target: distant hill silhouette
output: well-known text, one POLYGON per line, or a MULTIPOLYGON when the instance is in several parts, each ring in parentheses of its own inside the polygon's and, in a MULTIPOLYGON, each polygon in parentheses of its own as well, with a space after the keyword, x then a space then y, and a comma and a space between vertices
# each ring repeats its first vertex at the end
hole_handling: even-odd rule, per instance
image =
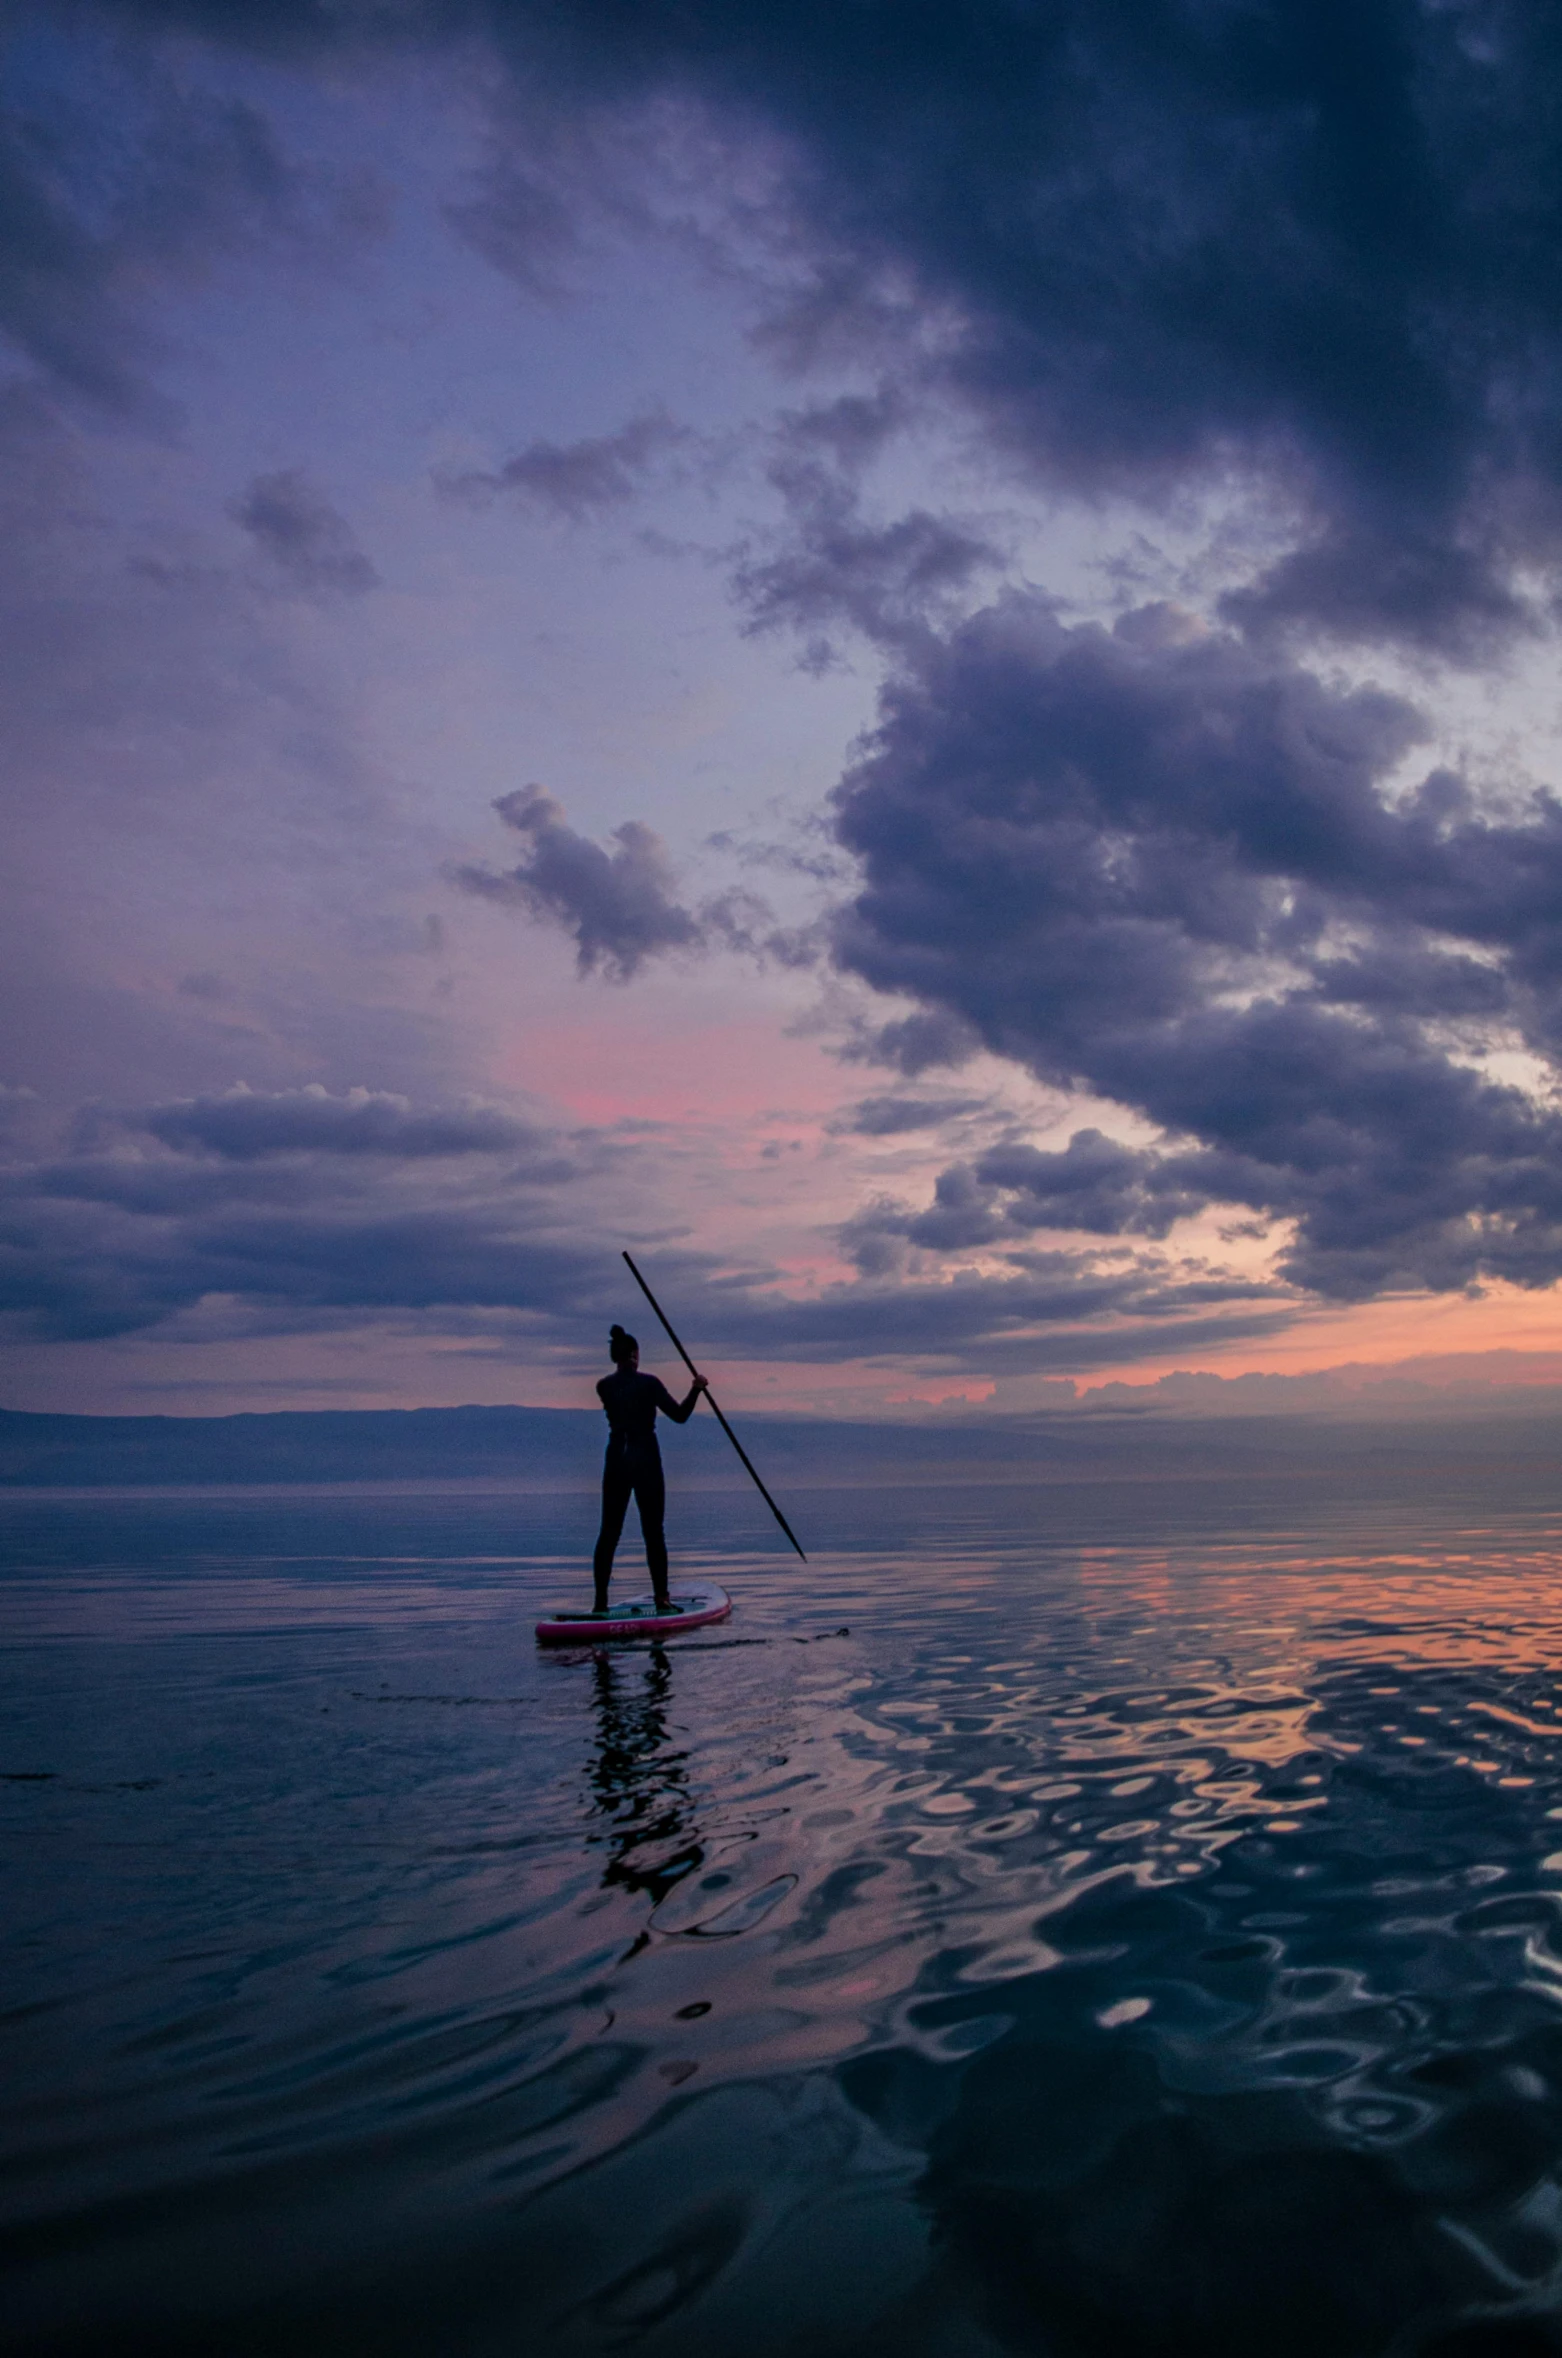
POLYGON ((205 1418, 68 1415, 0 1411, 0 1484, 61 1486, 276 1483, 491 1478, 570 1481, 592 1479, 600 1450, 601 1416, 587 1411, 472 1406, 451 1409, 284 1411, 205 1418))
MULTIPOLYGON (((594 1486, 600 1475, 605 1426, 599 1409, 464 1406, 405 1410, 261 1412, 209 1418, 74 1415, 0 1411, 0 1485, 38 1487, 490 1479, 594 1486)), ((948 1432, 905 1426, 854 1424, 753 1414, 736 1420, 766 1464, 823 1480, 850 1479, 869 1467, 887 1473, 937 1467, 949 1473, 1073 1456, 1073 1447, 1050 1434, 1004 1422, 948 1432)), ((665 1453, 671 1480, 746 1484, 748 1480, 714 1420, 702 1414, 667 1439, 665 1453)))
MULTIPOLYGON (((1509 1465, 1538 1505, 1562 1490, 1562 1412, 1531 1394, 1496 1414, 1394 1418, 1303 1415, 1172 1416, 1126 1412, 869 1424, 739 1412, 737 1426, 767 1481, 800 1483, 1190 1479, 1317 1470, 1319 1477, 1422 1464, 1432 1476, 1509 1465)), ((596 1409, 465 1406, 406 1410, 279 1411, 206 1418, 50 1414, 0 1410, 0 1488, 218 1485, 481 1480, 569 1487, 596 1485, 605 1427, 596 1409)), ((702 1414, 668 1438, 665 1454, 672 1484, 744 1485, 747 1480, 714 1420, 702 1414)))

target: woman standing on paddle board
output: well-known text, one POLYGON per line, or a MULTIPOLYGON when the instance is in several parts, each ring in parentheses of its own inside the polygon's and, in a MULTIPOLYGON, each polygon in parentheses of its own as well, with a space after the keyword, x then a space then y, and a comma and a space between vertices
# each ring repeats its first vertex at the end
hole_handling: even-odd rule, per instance
POLYGON ((631 1495, 636 1499, 656 1603, 665 1611, 672 1610, 668 1587, 668 1557, 664 1534, 665 1485, 655 1427, 658 1410, 680 1424, 688 1420, 708 1382, 698 1373, 682 1403, 675 1401, 658 1378, 640 1372, 638 1340, 615 1324, 609 1336, 614 1372, 598 1382, 597 1390, 611 1427, 603 1473, 602 1523, 594 1554, 595 1612, 606 1613, 613 1562, 631 1495))

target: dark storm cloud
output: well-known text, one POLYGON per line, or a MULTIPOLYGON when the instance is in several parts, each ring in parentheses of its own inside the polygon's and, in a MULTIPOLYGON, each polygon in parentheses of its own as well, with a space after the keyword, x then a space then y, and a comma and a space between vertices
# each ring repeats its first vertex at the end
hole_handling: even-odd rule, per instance
MULTIPOLYGON (((771 175, 767 224, 793 349, 881 350, 898 331, 919 380, 958 394, 1023 468, 1064 490, 1160 497, 1190 480, 1262 488, 1293 514, 1292 546, 1246 595, 1244 615, 1469 649, 1515 621, 1514 559, 1553 561, 1562 542, 1562 444, 1553 392, 1562 364, 1555 256, 1562 239, 1562 186, 1554 169, 1562 41, 1553 13, 1500 0, 1395 0, 1063 0, 1040 11, 997 0, 822 10, 813 0, 480 0, 379 13, 296 4, 234 9, 215 0, 120 0, 101 16, 270 51, 490 41, 508 62, 520 106, 603 126, 667 105, 704 116, 734 177, 758 147, 771 175)), ((522 201, 520 246, 561 232, 522 201)))
POLYGON ((350 525, 310 483, 300 468, 256 476, 229 512, 267 557, 300 589, 361 593, 376 585, 377 572, 359 547, 350 525))
POLYGON ((614 434, 561 444, 545 440, 534 441, 494 470, 447 474, 439 478, 440 488, 448 496, 482 501, 507 492, 571 522, 579 522, 632 501, 660 459, 690 436, 662 413, 649 413, 633 419, 614 434))
MULTIPOLYGON (((1503 579, 1501 545, 1478 552, 1424 537, 1407 516, 1376 535, 1348 525, 1332 525, 1318 541, 1282 558, 1252 584, 1230 592, 1220 601, 1224 617, 1260 638, 1291 624, 1320 623, 1341 639, 1397 639, 1464 662, 1500 652, 1504 640, 1535 630, 1541 618, 1503 579)), ((1549 558, 1556 553, 1552 536, 1542 530, 1539 543, 1549 558)))
POLYGON ((611 108, 669 94, 704 107, 735 147, 758 133, 780 157, 778 198, 791 204, 793 290, 785 326, 793 350, 877 348, 898 323, 924 377, 960 394, 1023 467, 1064 490, 1160 496, 1191 480, 1263 486, 1293 514, 1292 546, 1241 603, 1243 616, 1474 652, 1521 616, 1513 561, 1553 562, 1562 543, 1562 450, 1553 397, 1562 351, 1554 256, 1562 239, 1562 187, 1553 168, 1562 43, 1551 13, 1487 0, 1329 0, 1313 9, 1247 0, 1065 0, 1040 12, 989 0, 954 9, 926 0, 893 11, 663 0, 546 10, 514 0, 484 12, 522 80, 611 108))
MULTIPOLYGON (((1395 800, 1379 790, 1421 733, 1412 708, 1377 691, 1331 691, 1309 672, 1151 609, 1108 632, 1063 626, 1045 606, 1013 596, 922 652, 886 690, 881 729, 839 792, 840 836, 863 863, 865 888, 839 918, 837 957, 877 988, 901 993, 1041 1078, 1137 1108, 1169 1133, 1167 1152, 1132 1158, 1096 1139, 1049 1158, 998 1152, 926 1214, 925 1240, 964 1244, 1016 1221, 1146 1232, 1200 1201, 1250 1205, 1298 1223, 1286 1273, 1331 1295, 1365 1294, 1393 1284, 1463 1285, 1486 1273, 1543 1284, 1562 1271, 1562 1118, 1474 1068, 1467 1053, 1493 1018, 1545 1058, 1562 1044, 1562 806, 1546 794, 1505 822, 1476 812, 1457 781, 1437 771, 1395 800)), ((881 1035, 881 1049, 916 1068, 929 1060, 902 1024, 881 1035)))

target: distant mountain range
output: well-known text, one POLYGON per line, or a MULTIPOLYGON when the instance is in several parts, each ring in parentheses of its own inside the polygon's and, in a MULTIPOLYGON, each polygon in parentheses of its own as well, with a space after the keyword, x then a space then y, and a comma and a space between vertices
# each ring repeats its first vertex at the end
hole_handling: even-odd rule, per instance
MULTIPOLYGON (((406 1410, 265 1412, 205 1418, 107 1416, 0 1412, 0 1486, 182 1485, 472 1479, 594 1485, 600 1474, 604 1424, 599 1410, 465 1406, 406 1410)), ((1076 1454, 1067 1441, 1007 1422, 947 1430, 750 1415, 740 1423, 766 1464, 814 1479, 851 1479, 867 1467, 880 1474, 934 1467, 947 1473, 1048 1462, 1076 1454)), ((703 1415, 666 1437, 666 1456, 682 1480, 744 1483, 747 1479, 715 1421, 703 1415)))
POLYGON ((450 1409, 285 1411, 204 1418, 43 1414, 0 1411, 0 1485, 61 1486, 278 1483, 489 1478, 580 1480, 590 1478, 602 1428, 601 1416, 585 1411, 473 1406, 450 1409))
MULTIPOLYGON (((752 1413, 739 1426, 763 1474, 797 1482, 1187 1478, 1412 1463, 1446 1470, 1509 1465, 1539 1505, 1562 1491, 1562 1409, 1532 1394, 1512 1398, 1508 1413, 1402 1418, 1297 1414, 1206 1416, 1065 1413, 1021 1418, 952 1418, 936 1424, 849 1423, 752 1413)), ((600 1470, 603 1424, 596 1410, 467 1406, 408 1410, 284 1411, 203 1418, 45 1414, 0 1410, 0 1488, 490 1480, 570 1487, 595 1485, 600 1470)), ((680 1482, 742 1484, 746 1479, 715 1422, 703 1414, 666 1440, 669 1468, 680 1482)))

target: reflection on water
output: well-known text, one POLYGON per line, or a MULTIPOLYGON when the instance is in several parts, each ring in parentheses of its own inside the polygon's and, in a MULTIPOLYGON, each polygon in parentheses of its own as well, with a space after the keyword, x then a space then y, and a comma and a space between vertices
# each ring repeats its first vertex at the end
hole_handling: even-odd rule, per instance
POLYGON ((528 1630, 559 1576, 457 1529, 414 1562, 384 1545, 367 1506, 354 1542, 273 1554, 188 1518, 183 1542, 116 1574, 108 1525, 0 1590, 9 1643, 0 1807, 9 1890, 0 2103, 13 2351, 569 2353, 948 2358, 1250 2358, 1513 2358, 1562 2343, 1562 1546, 1544 1517, 1435 1530, 1405 1508, 1364 1532, 1125 1534, 1122 1501, 1111 1545, 1039 1530, 1020 1497, 1004 1530, 989 1500, 962 1544, 952 1511, 922 1553, 844 1552, 806 1569, 727 1560, 735 1619, 697 1641, 541 1655, 528 1630))
MULTIPOLYGON (((601 1647, 591 1659, 597 1730, 589 1781, 604 1825, 586 1838, 589 1847, 604 1847, 608 1854, 601 1878, 603 1888, 647 1895, 653 1909, 687 1873, 699 1866, 704 1856, 692 1816, 687 1754, 669 1743, 667 1717, 672 1685, 671 1663, 662 1643, 641 1647, 601 1647)), ((640 1927, 628 1955, 634 1955, 651 1941, 648 1927, 640 1927)))

